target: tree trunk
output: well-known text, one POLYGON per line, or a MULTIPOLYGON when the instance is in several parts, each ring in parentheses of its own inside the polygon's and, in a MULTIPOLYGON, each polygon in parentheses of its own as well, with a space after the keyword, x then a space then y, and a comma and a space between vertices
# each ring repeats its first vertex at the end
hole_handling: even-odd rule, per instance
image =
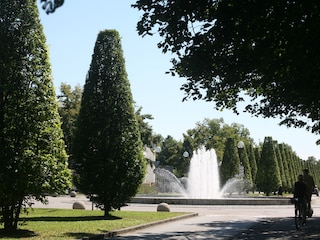
POLYGON ((109 203, 104 203, 104 218, 107 219, 111 216, 110 215, 111 207, 109 203))
POLYGON ((22 200, 20 200, 18 204, 11 203, 13 204, 9 205, 6 205, 2 207, 2 214, 4 225, 4 230, 7 232, 12 232, 16 230, 17 230, 18 222, 21 211, 22 204, 22 200))
POLYGON ((14 222, 13 217, 13 210, 12 206, 4 206, 2 209, 3 218, 4 224, 4 230, 7 232, 11 232, 15 230, 13 222, 14 222))
POLYGON ((19 218, 21 211, 23 199, 21 199, 18 204, 14 209, 14 217, 13 215, 14 219, 13 221, 14 227, 14 229, 17 229, 19 218))

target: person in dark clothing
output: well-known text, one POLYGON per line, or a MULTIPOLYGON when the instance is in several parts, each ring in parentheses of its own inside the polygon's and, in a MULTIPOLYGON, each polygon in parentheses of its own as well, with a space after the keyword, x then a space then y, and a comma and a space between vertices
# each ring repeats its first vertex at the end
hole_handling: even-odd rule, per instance
MULTIPOLYGON (((294 183, 294 198, 298 198, 298 202, 300 203, 302 202, 304 206, 304 212, 303 216, 306 217, 307 203, 307 198, 308 194, 307 185, 304 181, 303 176, 301 173, 298 177, 298 181, 294 183)), ((305 218, 304 221, 306 220, 305 218)))
POLYGON ((307 198, 307 193, 308 193, 307 189, 307 185, 304 181, 303 175, 300 174, 298 177, 298 181, 296 183, 295 181, 294 190, 294 198, 298 198, 305 199, 307 198))
POLYGON ((313 211, 311 207, 311 203, 312 193, 315 187, 315 183, 313 177, 309 174, 309 170, 308 169, 304 169, 303 172, 303 178, 305 182, 307 185, 307 208, 308 206, 307 212, 309 217, 311 217, 313 213, 313 211))

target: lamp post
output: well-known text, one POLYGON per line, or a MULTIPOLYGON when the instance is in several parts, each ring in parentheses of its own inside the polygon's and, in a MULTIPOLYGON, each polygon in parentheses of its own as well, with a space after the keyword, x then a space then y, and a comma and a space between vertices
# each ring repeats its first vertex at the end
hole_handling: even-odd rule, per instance
POLYGON ((157 168, 159 164, 159 161, 156 161, 156 154, 161 152, 161 147, 160 146, 156 146, 155 148, 154 146, 154 152, 153 150, 154 154, 154 162, 153 160, 155 168, 157 168))
POLYGON ((156 146, 154 150, 156 153, 160 153, 161 151, 161 147, 160 146, 156 146))
POLYGON ((243 141, 239 141, 237 144, 237 146, 239 149, 243 149, 245 145, 243 141))
MULTIPOLYGON (((153 160, 154 166, 154 171, 153 169, 155 180, 155 185, 158 185, 157 182, 159 183, 159 177, 157 180, 157 174, 156 176, 157 169, 155 168, 158 168, 160 161, 156 161, 156 154, 161 152, 161 147, 159 146, 153 145, 153 152, 154 160, 153 158, 154 162, 153 160)), ((162 181, 162 185, 160 182, 160 186, 161 186, 165 185, 163 183, 163 179, 161 179, 162 181)))
POLYGON ((243 141, 239 141, 237 144, 237 146, 239 150, 240 156, 239 155, 240 161, 239 171, 240 183, 240 192, 242 192, 243 185, 244 171, 244 165, 243 167, 241 156, 242 158, 242 152, 245 146, 244 142, 243 141))

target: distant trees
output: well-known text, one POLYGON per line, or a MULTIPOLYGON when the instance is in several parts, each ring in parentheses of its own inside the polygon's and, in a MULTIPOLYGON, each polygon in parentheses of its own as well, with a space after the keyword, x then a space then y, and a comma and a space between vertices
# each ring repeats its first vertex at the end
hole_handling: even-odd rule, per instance
POLYGON ((151 146, 154 141, 156 141, 154 138, 153 131, 152 133, 152 128, 146 120, 152 120, 153 118, 151 114, 142 114, 142 107, 139 107, 135 112, 138 123, 140 135, 141 135, 141 140, 144 146, 146 146, 153 147, 151 146))
POLYGON ((160 163, 159 164, 160 167, 172 166, 173 168, 173 173, 178 177, 188 176, 187 175, 189 169, 190 157, 189 158, 190 153, 184 147, 185 145, 181 141, 177 141, 171 136, 167 136, 164 140, 161 145, 161 151, 158 155, 157 159, 160 163), (188 152, 189 156, 184 156, 184 152, 188 152))
POLYGON ((195 127, 187 130, 187 132, 184 137, 188 136, 192 139, 192 143, 194 150, 198 150, 201 146, 205 146, 208 149, 214 148, 216 152, 219 162, 221 162, 225 148, 225 145, 227 138, 241 139, 245 139, 249 142, 254 141, 250 137, 249 130, 240 124, 233 123, 229 125, 225 123, 221 117, 220 119, 205 119, 201 122, 197 122, 195 127))
MULTIPOLYGON (((170 136, 167 136, 160 145, 163 150, 158 154, 157 158, 160 162, 160 166, 172 166, 174 172, 178 177, 187 176, 189 170, 189 166, 193 151, 197 150, 204 146, 208 149, 214 148, 217 154, 219 163, 221 163, 225 149, 225 145, 228 138, 237 139, 245 139, 249 144, 253 141, 250 137, 249 130, 242 125, 233 123, 231 125, 225 124, 223 118, 219 119, 205 119, 201 122, 197 122, 195 127, 187 130, 187 131, 183 136, 183 141, 177 141, 170 136), (189 156, 184 155, 186 151, 189 156)), ((246 172, 249 181, 252 182, 251 172, 249 163, 245 164, 247 170, 246 172)), ((249 161, 245 150, 243 161, 249 161)))
POLYGON ((70 172, 68 168, 67 159, 59 115, 51 74, 48 53, 42 26, 39 21, 38 11, 35 1, 16 0, 18 1, 2 0, 0 4, 0 101, 0 206, 1 221, 4 225, 4 229, 8 231, 16 230, 22 208, 30 206, 32 198, 45 202, 44 193, 63 193, 70 188, 70 172))
POLYGON ((142 183, 145 172, 145 160, 142 153, 142 145, 137 120, 134 111, 133 101, 130 86, 125 68, 125 64, 119 36, 118 32, 114 30, 106 30, 99 32, 95 45, 91 63, 84 88, 74 144, 72 152, 75 163, 75 168, 77 175, 76 184, 83 193, 91 195, 96 204, 104 210, 107 216, 112 208, 118 208, 126 203, 131 197, 135 195, 140 184, 142 183))
POLYGON ((76 128, 76 123, 78 115, 80 110, 82 93, 82 87, 78 86, 75 86, 74 89, 69 85, 63 82, 60 87, 61 92, 58 96, 59 108, 59 114, 61 118, 62 124, 62 128, 64 135, 64 139, 66 146, 67 153, 70 154, 71 152, 75 132, 76 128))

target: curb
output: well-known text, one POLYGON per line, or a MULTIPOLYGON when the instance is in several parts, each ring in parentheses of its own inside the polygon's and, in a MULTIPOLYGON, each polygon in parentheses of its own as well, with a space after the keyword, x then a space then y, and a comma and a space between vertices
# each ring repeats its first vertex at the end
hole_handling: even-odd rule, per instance
POLYGON ((160 224, 176 221, 181 220, 192 217, 198 216, 200 214, 196 213, 191 213, 183 215, 180 216, 162 220, 139 225, 121 229, 113 231, 108 232, 103 234, 99 234, 91 236, 83 237, 82 240, 101 240, 106 239, 112 237, 118 236, 118 235, 142 229, 160 224))
POLYGON ((206 199, 192 199, 186 198, 164 197, 157 197, 153 198, 145 197, 135 197, 131 199, 130 203, 151 204, 159 204, 163 202, 174 205, 291 205, 290 198, 286 197, 267 197, 255 198, 257 197, 249 198, 251 197, 243 198, 228 198, 206 199))

